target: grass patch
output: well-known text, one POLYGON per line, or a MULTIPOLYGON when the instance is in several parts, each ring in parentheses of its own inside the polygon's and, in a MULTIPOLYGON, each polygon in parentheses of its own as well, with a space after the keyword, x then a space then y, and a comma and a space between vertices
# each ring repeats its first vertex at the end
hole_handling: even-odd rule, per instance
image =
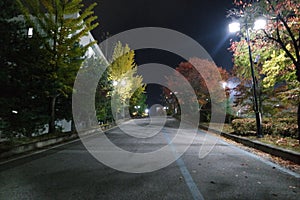
POLYGON ((246 137, 252 140, 256 140, 264 143, 269 144, 280 147, 286 149, 298 152, 300 152, 300 147, 299 142, 297 139, 289 137, 283 137, 276 135, 264 135, 264 137, 262 138, 252 137, 254 136, 246 137))
MULTIPOLYGON (((230 124, 224 123, 223 125, 223 129, 221 131, 223 132, 230 133, 234 131, 231 125, 230 124)), ((210 127, 219 126, 222 124, 216 123, 202 122, 199 124, 207 127, 209 127, 210 124, 212 126, 210 127)))
MULTIPOLYGON (((252 140, 256 140, 261 142, 264 143, 276 146, 284 149, 291 150, 296 152, 300 152, 300 147, 299 142, 297 139, 289 137, 283 137, 279 135, 264 135, 264 137, 262 138, 258 138, 255 136, 241 136, 252 140)), ((234 131, 231 125, 232 124, 225 124, 223 125, 223 129, 222 131, 226 133, 233 133, 234 131)), ((199 124, 208 127, 210 123, 208 122, 203 122, 199 124)), ((213 127, 214 124, 215 123, 211 123, 213 127)), ((221 124, 216 124, 219 125, 221 124)))

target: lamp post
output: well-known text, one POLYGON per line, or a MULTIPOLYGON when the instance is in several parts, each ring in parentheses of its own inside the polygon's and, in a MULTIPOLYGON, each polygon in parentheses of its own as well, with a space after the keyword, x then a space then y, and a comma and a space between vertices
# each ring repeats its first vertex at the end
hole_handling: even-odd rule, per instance
MULTIPOLYGON (((250 42, 249 26, 247 20, 245 21, 246 35, 246 40, 248 47, 249 59, 251 71, 252 81, 253 90, 254 104, 255 113, 256 121, 257 133, 257 137, 259 138, 263 137, 262 127, 261 125, 262 121, 261 118, 261 114, 259 110, 259 106, 257 96, 257 84, 255 76, 254 68, 253 63, 252 52, 250 42)), ((259 19, 255 21, 254 25, 254 29, 261 29, 266 26, 266 21, 262 19, 259 19)), ((234 23, 229 24, 229 31, 231 32, 235 32, 240 31, 240 23, 236 22, 232 22, 234 23)))

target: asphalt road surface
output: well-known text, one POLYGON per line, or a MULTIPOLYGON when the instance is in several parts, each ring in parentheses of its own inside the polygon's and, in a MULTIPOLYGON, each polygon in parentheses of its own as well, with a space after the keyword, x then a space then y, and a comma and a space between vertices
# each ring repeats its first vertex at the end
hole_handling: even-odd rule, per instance
MULTIPOLYGON (((92 156, 80 140, 63 145, 41 152, 0 164, 0 200, 19 199, 64 199, 103 199, 107 200, 118 199, 138 200, 159 199, 183 200, 188 199, 243 199, 260 199, 300 199, 300 175, 287 170, 221 140, 210 134, 199 131, 193 143, 181 157, 164 168, 145 173, 131 173, 119 171, 103 164, 92 156), (204 151, 212 149, 208 155, 199 158, 200 147, 204 151)), ((106 134, 98 133, 85 139, 95 144, 106 136, 114 144, 129 152, 144 154, 154 152, 171 143, 178 130, 179 122, 169 117, 162 128, 161 119, 157 118, 155 123, 149 124, 149 119, 140 119, 127 121, 122 130, 118 128, 111 129, 106 134), (134 137, 126 134, 130 132, 134 137), (154 131, 159 132, 153 136, 154 131), (147 138, 148 134, 152 137, 147 138)), ((174 145, 169 148, 176 158, 178 146, 174 145)), ((112 156, 113 160, 122 167, 122 160, 112 156)), ((182 137, 190 137, 187 125, 182 137)), ((153 161, 149 160, 146 165, 151 167, 153 161)), ((188 140, 182 139, 182 145, 188 140)), ((105 152, 105 145, 101 149, 105 152)))

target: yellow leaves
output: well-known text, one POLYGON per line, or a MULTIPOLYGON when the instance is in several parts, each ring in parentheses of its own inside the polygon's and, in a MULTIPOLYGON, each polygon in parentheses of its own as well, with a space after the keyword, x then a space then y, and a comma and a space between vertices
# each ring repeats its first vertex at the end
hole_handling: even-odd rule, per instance
MULTIPOLYGON (((282 50, 276 50, 278 51, 273 50, 270 55, 270 59, 269 59, 263 64, 262 73, 266 75, 266 76, 263 80, 263 84, 265 88, 272 87, 278 82, 282 81, 286 81, 290 82, 294 80, 296 78, 293 74, 295 73, 294 67, 289 58, 287 58, 284 51, 282 50)), ((288 44, 287 49, 290 49, 290 46, 288 44)))
POLYGON ((130 49, 128 45, 123 46, 121 42, 118 42, 115 47, 112 57, 112 61, 108 69, 109 74, 109 78, 113 83, 114 88, 113 89, 113 95, 118 95, 123 103, 130 98, 136 90, 140 88, 144 91, 145 87, 143 83, 143 80, 141 76, 136 75, 137 71, 136 65, 134 61, 134 51, 130 49))
POLYGON ((134 52, 132 49, 131 51, 129 47, 127 44, 123 47, 121 43, 122 42, 118 42, 115 47, 113 52, 111 64, 109 68, 109 72, 111 80, 116 80, 118 79, 130 70, 134 70, 136 66, 136 65, 134 62, 134 52))

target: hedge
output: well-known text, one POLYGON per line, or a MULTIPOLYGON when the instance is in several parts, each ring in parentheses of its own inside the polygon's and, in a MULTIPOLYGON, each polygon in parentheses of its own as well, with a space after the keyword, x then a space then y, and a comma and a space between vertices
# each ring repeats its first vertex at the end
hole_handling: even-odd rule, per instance
MULTIPOLYGON (((277 118, 279 119, 265 118, 267 119, 263 119, 262 126, 263 132, 264 134, 275 135, 280 135, 283 137, 290 137, 297 138, 298 132, 297 120, 293 118, 277 118)), ((234 119, 232 122, 232 127, 234 130, 234 134, 246 136, 255 136, 256 134, 256 119, 254 118, 245 118, 243 119, 234 119)))

